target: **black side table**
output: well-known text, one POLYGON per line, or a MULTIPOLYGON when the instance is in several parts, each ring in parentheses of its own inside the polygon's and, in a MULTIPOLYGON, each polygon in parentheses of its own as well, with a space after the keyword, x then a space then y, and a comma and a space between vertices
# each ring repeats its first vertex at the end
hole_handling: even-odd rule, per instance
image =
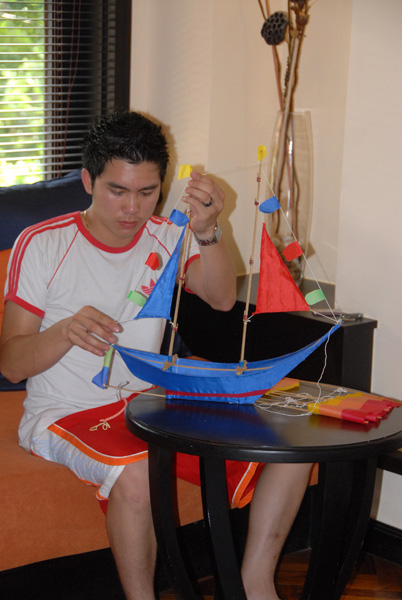
MULTIPOLYGON (((347 583, 363 542, 371 508, 378 456, 402 446, 402 409, 396 409, 378 424, 362 425, 322 416, 311 416, 296 418, 264 411, 253 405, 242 406, 207 402, 165 401, 162 389, 156 389, 153 396, 142 394, 130 402, 126 410, 126 425, 132 433, 148 442, 152 510, 159 550, 177 597, 183 600, 194 600, 198 597, 188 576, 178 542, 174 517, 174 482, 172 476, 172 456, 177 451, 200 456, 200 464, 204 514, 211 537, 215 580, 222 599, 246 600, 232 538, 227 498, 224 461, 228 459, 247 461, 290 463, 320 462, 317 502, 314 517, 311 557, 301 600, 339 600, 347 583)), ((301 383, 300 390, 312 391, 311 384, 301 383)))

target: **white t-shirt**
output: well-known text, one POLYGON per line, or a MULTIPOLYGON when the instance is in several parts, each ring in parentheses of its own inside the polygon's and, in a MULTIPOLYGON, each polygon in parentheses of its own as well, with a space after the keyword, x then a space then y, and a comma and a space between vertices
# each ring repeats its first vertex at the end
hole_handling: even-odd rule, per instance
MULTIPOLYGON (((90 305, 112 317, 125 329, 118 337, 119 345, 159 352, 165 326, 164 318, 132 320, 141 307, 126 298, 132 290, 146 297, 161 274, 180 237, 181 229, 166 219, 151 217, 128 246, 120 248, 111 248, 100 243, 87 231, 82 222, 78 211, 34 225, 21 233, 14 246, 8 268, 8 276, 5 291, 5 300, 11 300, 42 318, 41 331, 61 320, 74 314, 84 306, 90 305), (151 253, 157 256, 158 268, 145 264, 151 253)), ((44 431, 51 423, 68 414, 116 401, 116 392, 112 389, 101 390, 91 380, 103 368, 103 359, 74 346, 61 360, 48 370, 29 379, 27 383, 27 396, 24 403, 24 412, 19 429, 20 444, 29 451, 32 439, 44 431)), ((128 380, 130 389, 143 389, 148 386, 130 373, 116 352, 110 383, 116 385, 128 380)), ((186 264, 198 255, 198 248, 193 239, 186 264)))

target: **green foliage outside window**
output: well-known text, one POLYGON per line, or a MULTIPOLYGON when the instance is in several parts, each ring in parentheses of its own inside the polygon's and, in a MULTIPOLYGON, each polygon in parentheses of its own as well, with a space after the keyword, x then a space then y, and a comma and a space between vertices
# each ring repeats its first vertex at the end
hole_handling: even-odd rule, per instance
POLYGON ((44 2, 40 0, 27 2, 16 0, 0 3, 0 186, 7 186, 22 183, 30 183, 43 179, 44 141, 45 121, 44 117, 45 61, 44 16, 44 2))

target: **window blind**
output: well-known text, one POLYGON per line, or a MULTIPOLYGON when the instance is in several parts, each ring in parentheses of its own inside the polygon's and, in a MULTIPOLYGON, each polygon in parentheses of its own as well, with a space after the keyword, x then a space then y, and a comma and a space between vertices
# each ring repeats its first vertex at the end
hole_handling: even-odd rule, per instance
POLYGON ((118 107, 129 107, 129 73, 131 0, 32 0, 28 1, 12 0, 0 4, 0 186, 24 183, 60 176, 80 166, 83 136, 96 116, 118 107))

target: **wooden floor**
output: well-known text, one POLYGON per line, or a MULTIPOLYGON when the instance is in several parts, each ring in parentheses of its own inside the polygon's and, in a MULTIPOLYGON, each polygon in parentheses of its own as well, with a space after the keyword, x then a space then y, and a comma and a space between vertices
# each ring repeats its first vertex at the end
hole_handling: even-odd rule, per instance
MULTIPOLYGON (((402 600, 402 566, 380 559, 372 555, 366 555, 364 559, 359 563, 343 595, 341 600, 402 600)), ((308 550, 285 556, 280 566, 277 577, 277 587, 279 595, 282 600, 299 600, 307 567, 309 555, 308 550)), ((205 600, 213 600, 213 581, 209 579, 201 582, 205 600)), ((174 600, 175 596, 171 593, 165 592, 160 595, 160 600, 174 600)))

